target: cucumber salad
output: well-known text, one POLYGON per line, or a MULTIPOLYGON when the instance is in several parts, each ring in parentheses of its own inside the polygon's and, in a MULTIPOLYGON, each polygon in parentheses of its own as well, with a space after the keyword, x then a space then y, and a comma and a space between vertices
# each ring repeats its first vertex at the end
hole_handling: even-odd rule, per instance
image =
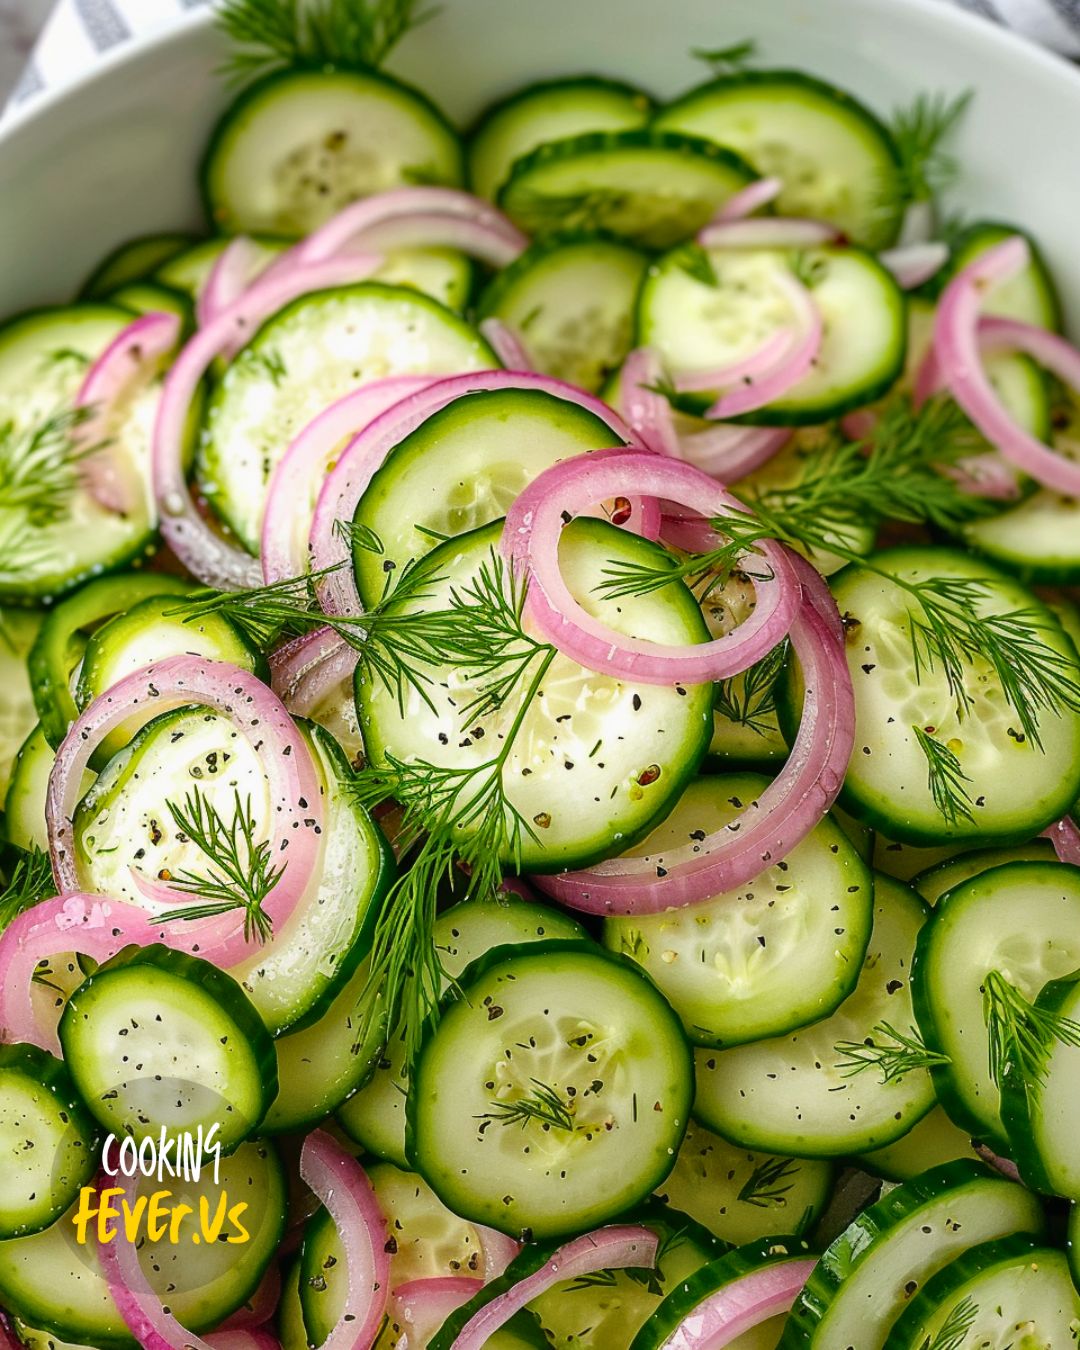
POLYGON ((137 237, 109 253, 70 302, 7 318, 0 332, 0 1350, 1056 1350, 1080 1345, 1080 616, 1080 373, 1034 222, 972 219, 952 138, 971 101, 964 90, 928 90, 904 108, 873 110, 807 71, 774 68, 750 41, 702 54, 704 80, 667 104, 605 71, 516 88, 464 128, 383 67, 396 42, 424 17, 414 0, 224 0, 215 17, 238 82, 200 165, 206 231, 137 237))

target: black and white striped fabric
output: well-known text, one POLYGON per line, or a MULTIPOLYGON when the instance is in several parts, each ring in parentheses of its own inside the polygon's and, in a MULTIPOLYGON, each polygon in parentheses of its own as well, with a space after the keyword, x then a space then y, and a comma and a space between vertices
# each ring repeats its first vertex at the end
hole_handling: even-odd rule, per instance
MULTIPOLYGON (((213 0, 59 0, 12 100, 20 103, 47 88, 63 84, 101 53, 136 37, 157 31, 180 20, 187 11, 209 4, 213 0)), ((1026 36, 1069 57, 1080 59, 1080 0, 940 0, 955 4, 987 19, 1010 26, 1026 36)))

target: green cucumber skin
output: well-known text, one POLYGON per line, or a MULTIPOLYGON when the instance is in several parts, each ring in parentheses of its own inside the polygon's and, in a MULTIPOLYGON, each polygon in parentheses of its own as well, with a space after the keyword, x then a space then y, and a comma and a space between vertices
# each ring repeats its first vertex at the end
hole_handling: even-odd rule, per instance
POLYGON ((142 236, 122 243, 106 255, 87 278, 79 292, 80 300, 108 300, 110 292, 134 282, 147 279, 173 257, 193 246, 197 242, 193 234, 167 233, 142 236))
POLYGON ((488 105, 479 115, 466 133, 466 143, 471 142, 475 137, 493 117, 504 113, 537 95, 561 92, 571 88, 586 91, 607 92, 624 95, 631 101, 641 100, 645 109, 652 107, 654 102, 651 96, 637 87, 616 78, 593 74, 563 77, 531 83, 488 105))
POLYGON ((1031 268, 1043 293, 1046 306, 1044 325, 1056 332, 1062 332, 1063 318, 1060 296, 1041 248, 1034 237, 1022 227, 1004 221, 988 219, 974 222, 965 228, 952 244, 949 259, 926 286, 935 299, 960 269, 965 252, 986 237, 988 246, 1010 235, 1021 236, 1028 245, 1031 268))

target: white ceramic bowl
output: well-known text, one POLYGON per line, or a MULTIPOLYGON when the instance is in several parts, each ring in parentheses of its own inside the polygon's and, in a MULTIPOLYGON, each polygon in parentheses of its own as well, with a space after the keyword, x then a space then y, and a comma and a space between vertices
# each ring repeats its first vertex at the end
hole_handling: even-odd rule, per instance
MULTIPOLYGON (((1039 236, 1063 289, 1074 333, 1080 328, 1080 74, 1065 62, 937 0, 531 0, 445 0, 437 18, 407 38, 390 64, 394 71, 424 88, 463 126, 490 100, 529 80, 586 71, 625 77, 666 98, 704 77, 704 68, 688 54, 693 47, 718 48, 753 35, 767 64, 800 66, 850 88, 883 114, 922 90, 977 93, 956 148, 964 171, 956 199, 965 210, 1023 221, 1039 236)), ((0 135, 0 313, 65 299, 106 249, 142 232, 201 224, 195 173, 205 140, 229 94, 216 70, 225 50, 207 11, 197 9, 166 37, 119 48, 77 83, 13 115, 0 135)))

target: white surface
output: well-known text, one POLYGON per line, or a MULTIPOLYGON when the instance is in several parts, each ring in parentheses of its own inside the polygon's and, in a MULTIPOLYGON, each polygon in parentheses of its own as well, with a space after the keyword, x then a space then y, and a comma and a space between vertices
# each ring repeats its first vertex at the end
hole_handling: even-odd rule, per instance
MULTIPOLYGON (((390 67, 430 91, 456 121, 468 121, 488 100, 529 79, 592 69, 638 81, 665 98, 702 77, 702 67, 687 55, 692 47, 714 48, 753 34, 771 63, 800 65, 852 88, 883 113, 922 90, 975 88, 976 96, 957 149, 965 172, 956 200, 967 210, 1020 219, 1035 229, 1071 303, 1072 326, 1080 329, 1080 177, 1075 146, 1080 117, 1080 72, 990 25, 931 0, 670 0, 659 25, 653 0, 451 0, 435 20, 407 38, 390 67)), ((10 115, 0 135, 0 312, 64 298, 105 248, 137 233, 183 224, 201 225, 195 173, 209 130, 229 95, 214 71, 223 51, 206 11, 193 10, 172 33, 115 49, 65 91, 48 93, 10 115)))

